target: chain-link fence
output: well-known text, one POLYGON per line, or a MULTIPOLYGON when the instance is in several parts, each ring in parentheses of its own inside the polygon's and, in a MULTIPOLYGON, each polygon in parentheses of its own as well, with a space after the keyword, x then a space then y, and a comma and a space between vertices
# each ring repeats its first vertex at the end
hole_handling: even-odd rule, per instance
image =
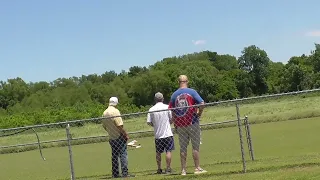
MULTIPOLYGON (((70 163, 71 176, 84 177, 88 175, 98 174, 100 176, 116 177, 159 174, 171 174, 175 175, 198 174, 207 173, 203 166, 206 166, 219 160, 214 154, 220 151, 224 151, 225 156, 220 161, 226 161, 231 162, 239 160, 243 162, 243 167, 238 167, 245 172, 246 168, 244 153, 245 153, 245 136, 251 142, 251 138, 246 134, 242 133, 243 127, 250 127, 246 118, 241 118, 239 114, 234 113, 234 120, 219 122, 201 123, 201 117, 197 117, 196 113, 193 113, 192 107, 196 112, 197 107, 187 106, 187 107, 172 109, 162 109, 148 112, 114 116, 107 116, 101 120, 101 129, 105 129, 106 139, 106 143, 74 146, 79 138, 72 135, 74 131, 72 127, 67 127, 68 136, 69 141, 70 163), (216 129, 226 126, 239 127, 226 137, 225 142, 220 144, 216 141, 211 141, 213 136, 216 134, 216 129), (82 165, 89 162, 100 164, 98 169, 82 165), (192 114, 178 114, 182 110, 186 110, 192 114), (234 154, 234 149, 238 149, 239 155, 234 154), (138 132, 133 130, 143 129, 138 132), (205 162, 201 163, 204 158, 205 162), (91 155, 88 151, 92 151, 91 155), (180 118, 178 119, 177 114, 180 118)), ((116 108, 112 107, 112 111, 116 111, 116 108)), ((252 142, 248 147, 251 149, 252 142)), ((238 111, 237 105, 235 108, 238 111)))
MULTIPOLYGON (((27 137, 33 137, 32 139, 39 137, 38 142, 32 142, 25 144, 12 144, 1 147, 2 153, 25 151, 39 148, 41 157, 44 162, 58 161, 59 166, 70 169, 71 179, 79 177, 102 176, 113 177, 138 175, 139 176, 155 174, 177 174, 184 175, 188 173, 198 174, 206 172, 204 167, 210 164, 208 160, 212 160, 211 164, 217 161, 236 161, 241 160, 241 156, 237 156, 233 150, 237 148, 243 154, 245 140, 241 140, 241 150, 239 147, 239 138, 237 129, 233 129, 232 135, 228 135, 225 142, 219 143, 217 139, 210 137, 220 133, 215 131, 221 127, 243 125, 245 120, 239 116, 239 122, 233 109, 233 120, 218 122, 211 121, 209 116, 204 123, 201 117, 196 121, 196 115, 186 116, 180 116, 180 120, 173 120, 175 109, 170 110, 166 109, 157 111, 127 114, 123 115, 100 118, 95 124, 90 123, 84 124, 80 127, 74 126, 74 122, 65 123, 58 126, 65 126, 64 132, 60 130, 49 140, 41 141, 44 135, 43 125, 29 129, 16 129, 11 133, 6 133, 6 137, 14 137, 9 135, 21 133, 27 137), (220 151, 224 151, 225 156, 219 160, 219 156, 214 154, 220 151), (58 153, 54 153, 51 149, 63 146, 63 152, 60 147, 58 153), (96 132, 97 136, 85 136, 89 132, 96 132), (66 159, 69 159, 69 165, 66 164, 66 159), (204 158, 206 162, 200 163, 204 158), (181 165, 181 160, 186 163, 181 165)), ((57 173, 57 175, 64 176, 69 172, 65 169, 63 173, 57 173)), ((49 130, 49 136, 54 135, 49 130)), ((197 109, 197 107, 183 107, 186 108, 193 108, 197 109)), ((24 136, 16 136, 23 139, 24 136)), ((50 173, 58 172, 58 166, 57 170, 50 173)), ((41 176, 40 177, 45 177, 45 173, 41 176)), ((209 108, 210 104, 205 107, 209 108)))
MULTIPOLYGON (((53 169, 43 169, 44 172, 49 172, 61 177, 80 177, 87 179, 92 177, 134 175, 142 176, 152 174, 175 174, 182 175, 191 173, 196 174, 205 173, 206 168, 214 164, 223 163, 242 162, 242 167, 237 166, 236 169, 246 172, 246 159, 255 160, 253 145, 255 141, 251 139, 251 134, 249 121, 250 117, 246 117, 244 113, 240 114, 238 103, 246 100, 259 99, 256 97, 250 98, 209 103, 205 104, 204 114, 199 118, 196 112, 199 106, 191 106, 148 112, 142 112, 99 118, 72 121, 66 122, 14 128, 1 130, 1 153, 25 151, 39 148, 42 162, 59 164, 53 169), (232 104, 232 108, 227 111, 231 115, 224 119, 217 118, 218 114, 209 114, 209 110, 214 109, 212 106, 225 103, 232 104), (121 123, 126 133, 121 132, 121 123), (231 127, 222 131, 221 127, 231 127), (31 140, 25 145, 26 139, 31 140), (15 139, 10 142, 10 138, 15 139), (16 144, 18 142, 25 144, 16 144), (63 148, 54 148, 63 146, 63 148)), ((309 90, 278 95, 259 96, 262 98, 313 92, 318 90, 309 90)), ((34 160, 34 164, 38 163, 40 169, 45 167, 44 163, 34 160)), ((10 157, 20 159, 23 155, 19 153, 10 157)), ((36 175, 41 179, 46 178, 46 173, 36 175)), ((29 157, 34 158, 34 150, 29 157)), ((29 172, 35 174, 40 172, 29 172)), ((15 165, 18 170, 19 165, 15 165)))

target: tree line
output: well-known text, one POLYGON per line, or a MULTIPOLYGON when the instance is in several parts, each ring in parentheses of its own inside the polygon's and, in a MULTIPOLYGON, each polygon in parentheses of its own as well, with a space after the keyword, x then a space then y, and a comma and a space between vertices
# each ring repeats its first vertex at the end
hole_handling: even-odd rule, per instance
POLYGON ((264 50, 254 45, 243 48, 240 58, 227 54, 221 54, 211 51, 205 51, 178 56, 165 58, 148 67, 132 66, 129 70, 118 73, 114 71, 108 71, 100 75, 96 74, 84 75, 80 77, 59 78, 51 82, 26 82, 19 77, 5 81, 0 81, 0 128, 5 128, 70 120, 95 117, 99 117, 106 107, 110 95, 119 97, 120 104, 119 108, 122 113, 145 111, 153 104, 154 92, 163 92, 166 102, 170 99, 171 94, 178 88, 177 77, 181 74, 186 74, 190 80, 190 87, 196 89, 206 102, 254 96, 316 88, 320 88, 320 44, 316 44, 310 55, 304 55, 291 57, 286 64, 272 61, 264 50))

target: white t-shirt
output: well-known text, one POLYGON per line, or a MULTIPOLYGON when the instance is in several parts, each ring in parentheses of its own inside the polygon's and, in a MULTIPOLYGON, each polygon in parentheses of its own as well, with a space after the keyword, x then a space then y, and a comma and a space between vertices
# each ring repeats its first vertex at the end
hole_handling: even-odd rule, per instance
MULTIPOLYGON (((171 111, 169 110, 165 111, 153 112, 148 113, 147 118, 147 122, 152 123, 154 128, 154 134, 156 139, 164 138, 168 137, 173 136, 173 135, 170 124, 170 120, 172 117, 171 111)), ((159 102, 149 109, 149 111, 154 111, 168 109, 168 105, 165 104, 161 102, 159 102)))

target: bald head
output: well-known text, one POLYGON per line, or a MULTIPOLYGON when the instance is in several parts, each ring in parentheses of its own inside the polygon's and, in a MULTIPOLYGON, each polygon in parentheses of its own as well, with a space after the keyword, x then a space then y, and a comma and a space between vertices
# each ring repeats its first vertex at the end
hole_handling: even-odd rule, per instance
POLYGON ((180 75, 178 79, 180 87, 181 88, 187 87, 188 83, 188 77, 185 75, 180 75))

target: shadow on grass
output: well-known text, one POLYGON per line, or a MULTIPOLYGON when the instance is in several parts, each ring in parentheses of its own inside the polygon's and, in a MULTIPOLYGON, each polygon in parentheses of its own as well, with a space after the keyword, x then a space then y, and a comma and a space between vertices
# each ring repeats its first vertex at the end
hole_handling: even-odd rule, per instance
MULTIPOLYGON (((242 170, 236 171, 226 171, 214 173, 210 173, 210 172, 203 174, 200 175, 201 177, 202 178, 210 177, 215 176, 224 176, 240 174, 244 174, 262 172, 269 172, 281 170, 297 168, 306 167, 320 166, 320 163, 302 163, 298 164, 298 163, 296 164, 285 165, 279 166, 273 166, 258 168, 248 169, 246 173, 242 173, 244 172, 242 170)), ((194 177, 198 177, 199 175, 198 175, 190 174, 192 175, 188 175, 188 177, 182 176, 178 176, 170 177, 169 179, 188 179, 194 177)), ((169 178, 165 178, 167 179, 169 178)))
MULTIPOLYGON (((154 176, 156 175, 161 176, 158 174, 156 174, 156 170, 144 170, 142 171, 133 171, 130 173, 137 175, 139 176, 137 177, 146 176, 154 176)), ((101 175, 101 174, 99 175, 86 176, 78 177, 78 179, 114 179, 111 174, 107 174, 101 175)), ((240 161, 225 161, 223 162, 218 162, 204 165, 205 167, 218 165, 235 164, 239 164, 242 162, 240 161)), ((176 177, 181 174, 180 173, 173 170, 174 171, 170 174, 161 174, 165 177, 176 177)), ((193 173, 187 173, 188 177, 191 175, 193 175, 193 173)), ((258 159, 254 161, 257 162, 262 161, 258 159)), ((187 168, 194 167, 192 166, 187 166, 187 168)), ((228 174, 228 172, 224 172, 226 173, 227 176, 228 174)), ((59 179, 62 180, 67 180, 65 179, 59 179)), ((278 158, 274 158, 272 159, 276 159, 278 158)), ((211 173, 210 173, 211 175, 213 174, 211 173)), ((233 171, 228 171, 231 172, 233 171)), ((266 160, 265 158, 264 160, 266 160)), ((269 158, 268 160, 270 160, 269 158)))
MULTIPOLYGON (((308 163, 299 163, 291 164, 276 166, 272 166, 257 168, 247 169, 246 174, 250 173, 265 172, 269 172, 288 169, 299 168, 307 167, 320 166, 320 162, 312 162, 308 163)), ((244 174, 242 170, 237 170, 239 171, 224 171, 212 173, 209 172, 204 174, 196 175, 192 173, 187 173, 187 176, 181 176, 179 172, 172 171, 174 172, 170 174, 162 174, 163 178, 168 179, 189 179, 189 178, 201 176, 203 178, 215 176, 226 176, 240 174, 244 174)), ((132 173, 135 174, 139 177, 143 177, 145 178, 148 176, 153 176, 157 175, 159 176, 161 175, 155 173, 155 170, 147 170, 143 171, 136 171, 132 173)), ((97 175, 78 177, 78 179, 113 179, 111 175, 112 174, 106 174, 104 175, 97 175)), ((228 164, 241 164, 241 161, 234 161, 232 162, 221 162, 204 165, 207 166, 205 167, 210 166, 228 164)), ((263 161, 261 160, 256 160, 254 161, 256 162, 263 161)), ((266 159, 263 160, 264 162, 266 159)), ((152 177, 149 178, 152 179, 152 177)), ((278 158, 273 158, 276 159, 278 158)))

